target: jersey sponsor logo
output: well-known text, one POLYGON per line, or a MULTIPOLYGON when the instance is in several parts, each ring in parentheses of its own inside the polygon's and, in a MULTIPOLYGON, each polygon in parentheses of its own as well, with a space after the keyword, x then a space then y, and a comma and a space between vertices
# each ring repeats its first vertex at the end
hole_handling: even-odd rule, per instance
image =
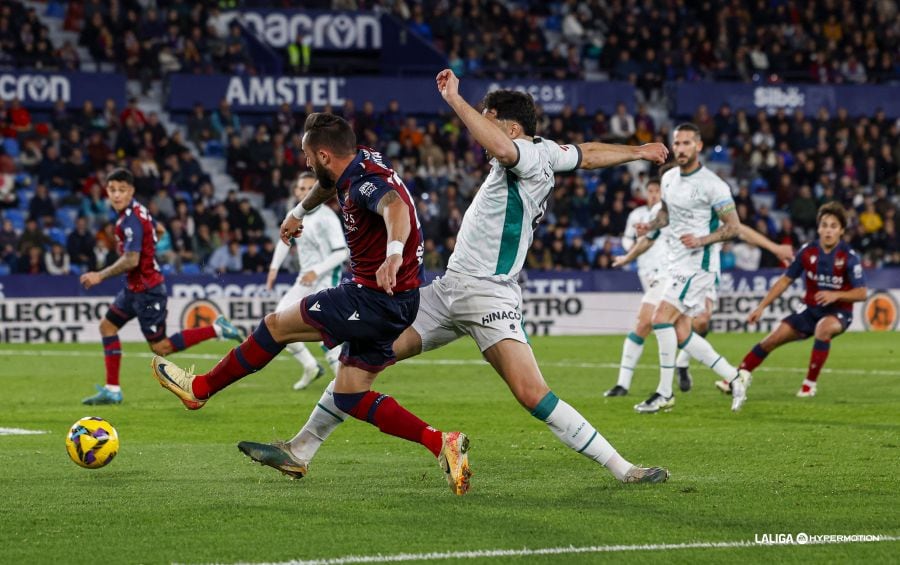
POLYGON ((373 183, 369 182, 365 182, 359 187, 359 191, 363 196, 368 197, 372 195, 376 189, 376 187, 373 183))
POLYGON ((815 282, 820 286, 839 288, 844 284, 844 277, 841 275, 830 275, 815 273, 811 271, 807 271, 806 274, 808 279, 815 282))
POLYGON ((489 325, 494 322, 500 320, 514 320, 518 321, 521 320, 521 313, 514 311, 494 311, 482 317, 482 325, 489 325))
MULTIPOLYGON (((222 315, 218 306, 212 301, 203 299, 190 302, 185 306, 180 316, 182 329, 188 329, 205 327, 210 326, 214 323, 215 319, 222 315)), ((159 304, 154 305, 159 309, 159 304)))
POLYGON ((893 296, 887 292, 882 291, 875 293, 866 300, 863 309, 863 323, 867 330, 880 331, 892 331, 897 328, 900 309, 897 302, 893 296))
POLYGON ((321 308, 319 303, 318 301, 308 308, 309 311, 317 312, 321 312, 321 308))
POLYGON ((354 311, 348 318, 349 321, 359 321, 360 317, 358 311, 354 311))

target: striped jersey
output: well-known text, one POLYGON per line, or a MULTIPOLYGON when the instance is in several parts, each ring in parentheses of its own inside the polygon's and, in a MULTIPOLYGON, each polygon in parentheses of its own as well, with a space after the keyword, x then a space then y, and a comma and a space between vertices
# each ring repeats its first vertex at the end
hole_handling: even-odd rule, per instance
POLYGON ((457 239, 456 247, 449 260, 448 269, 460 273, 503 280, 516 279, 524 264, 527 252, 533 240, 533 231, 543 216, 554 185, 554 172, 573 171, 580 166, 582 153, 576 145, 560 145, 550 140, 535 137, 531 140, 519 138, 513 140, 518 152, 518 158, 512 166, 505 167, 495 158, 491 160, 491 170, 464 216, 457 239))
MULTIPOLYGON (((841 241, 830 252, 826 252, 818 240, 806 244, 799 250, 785 273, 791 280, 802 276, 805 284, 804 304, 811 307, 817 306, 815 295, 820 291, 844 291, 866 286, 866 280, 859 257, 853 249, 845 242, 841 241)), ((830 309, 852 313, 853 303, 838 301, 829 306, 830 309)))
POLYGON ((670 272, 686 273, 695 273, 701 271, 716 273, 720 272, 720 256, 721 242, 692 249, 686 248, 679 238, 683 235, 692 234, 699 238, 716 231, 720 225, 718 211, 734 208, 734 201, 729 186, 713 172, 702 166, 695 171, 684 176, 678 166, 666 172, 661 178, 662 199, 666 204, 669 216, 667 241, 669 252, 668 260, 670 272))

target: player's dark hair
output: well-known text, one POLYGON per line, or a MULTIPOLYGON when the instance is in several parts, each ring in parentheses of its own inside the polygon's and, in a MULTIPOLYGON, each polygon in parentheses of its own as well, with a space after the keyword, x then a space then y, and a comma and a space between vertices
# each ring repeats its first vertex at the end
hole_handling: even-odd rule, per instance
POLYGON ((304 126, 305 143, 314 148, 326 148, 338 155, 344 156, 356 153, 356 137, 350 124, 341 117, 328 113, 312 113, 307 117, 304 126))
POLYGON ((648 179, 645 186, 649 186, 651 184, 656 184, 661 185, 661 178, 656 176, 653 176, 648 179))
POLYGON ((695 138, 699 140, 701 137, 700 129, 696 124, 688 122, 679 124, 673 131, 673 134, 679 131, 689 131, 693 133, 695 138))
POLYGON ((535 136, 537 121, 535 103, 530 94, 512 90, 495 90, 486 95, 482 102, 484 109, 496 111, 497 120, 512 120, 520 124, 526 136, 535 136))
POLYGON ((845 209, 838 201, 831 201, 820 206, 817 213, 817 226, 825 215, 832 215, 837 219, 841 226, 841 228, 845 230, 847 226, 847 214, 845 209))
POLYGON ((134 185, 134 178, 132 173, 128 170, 124 168, 116 168, 109 173, 106 177, 106 182, 116 181, 123 182, 133 187, 134 185))

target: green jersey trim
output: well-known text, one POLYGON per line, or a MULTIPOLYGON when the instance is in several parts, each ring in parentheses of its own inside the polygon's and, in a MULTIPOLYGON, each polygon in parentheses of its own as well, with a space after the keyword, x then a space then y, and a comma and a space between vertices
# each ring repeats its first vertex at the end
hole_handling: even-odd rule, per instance
POLYGON ((523 204, 519 189, 519 178, 507 169, 507 200, 503 227, 495 275, 508 275, 515 265, 521 239, 523 220, 523 204))

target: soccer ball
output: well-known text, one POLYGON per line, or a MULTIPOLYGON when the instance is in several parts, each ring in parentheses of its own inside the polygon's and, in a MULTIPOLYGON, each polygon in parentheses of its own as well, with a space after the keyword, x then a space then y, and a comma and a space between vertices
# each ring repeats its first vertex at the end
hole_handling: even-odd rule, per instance
POLYGON ((116 429, 107 421, 99 417, 83 417, 73 424, 66 437, 66 448, 71 459, 81 467, 93 469, 103 467, 112 461, 119 449, 119 441, 116 429))

